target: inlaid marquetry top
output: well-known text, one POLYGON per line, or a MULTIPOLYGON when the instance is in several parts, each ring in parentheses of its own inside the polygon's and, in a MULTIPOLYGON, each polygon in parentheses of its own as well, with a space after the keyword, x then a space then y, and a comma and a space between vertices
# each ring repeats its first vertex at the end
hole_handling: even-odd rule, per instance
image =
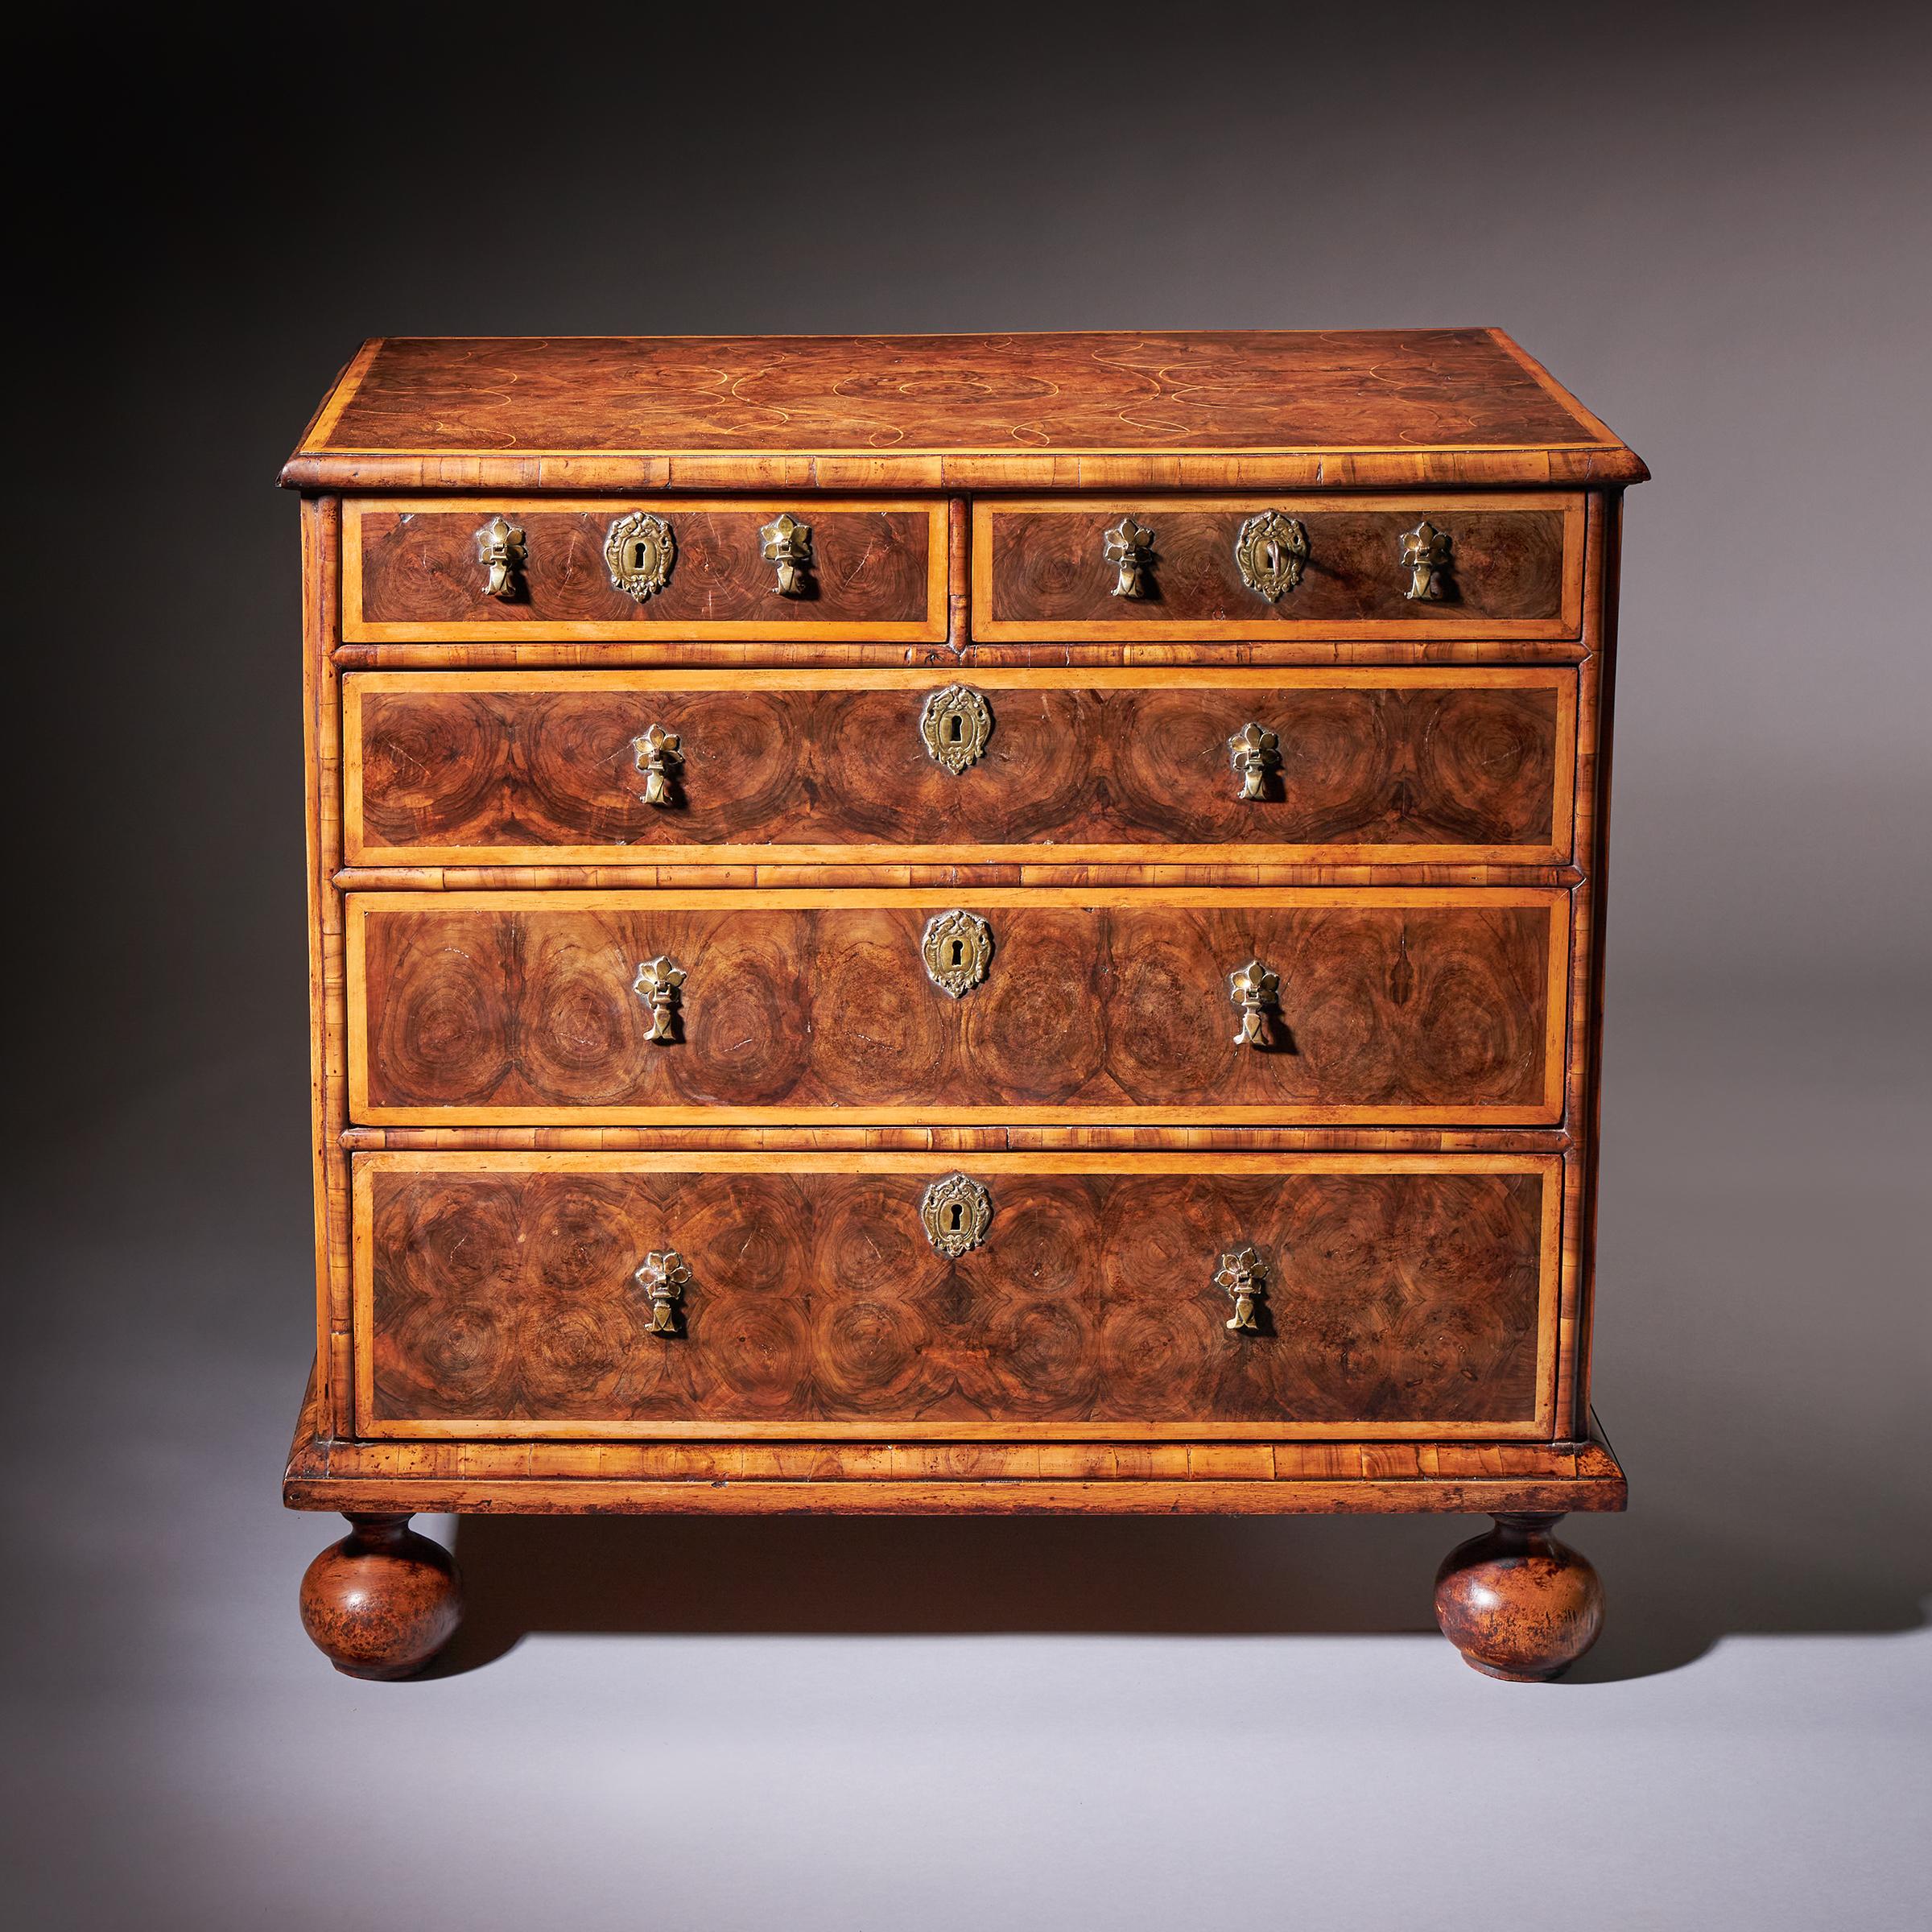
POLYGON ((1005 334, 975 336, 379 338, 366 343, 332 391, 283 473, 284 482, 308 489, 1050 489, 1633 483, 1648 473, 1633 453, 1501 332, 1488 328, 1364 332, 1005 334))

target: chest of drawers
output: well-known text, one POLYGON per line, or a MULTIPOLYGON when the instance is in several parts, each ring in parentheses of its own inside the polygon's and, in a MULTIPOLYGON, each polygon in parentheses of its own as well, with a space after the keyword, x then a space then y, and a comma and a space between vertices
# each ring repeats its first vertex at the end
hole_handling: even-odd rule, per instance
POLYGON ((283 473, 303 498, 317 1289, 316 1366, 285 1477, 287 1502, 351 1519, 303 1580, 304 1622, 338 1668, 380 1678, 423 1668, 456 1625, 454 1565, 407 1525, 415 1512, 1464 1512, 1496 1517, 1438 1576, 1438 1618, 1470 1662, 1496 1676, 1548 1678, 1587 1647, 1602 1616, 1595 1571, 1550 1534, 1562 1513, 1623 1507, 1623 1474, 1593 1422, 1587 1386, 1608 739, 1620 497, 1641 463, 1506 336, 1451 330, 1381 333, 375 341, 345 371, 283 473))

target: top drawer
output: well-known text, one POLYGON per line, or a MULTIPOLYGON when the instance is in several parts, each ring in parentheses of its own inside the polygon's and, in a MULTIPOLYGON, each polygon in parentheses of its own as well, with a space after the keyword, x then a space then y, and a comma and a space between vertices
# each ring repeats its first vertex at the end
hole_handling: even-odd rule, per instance
POLYGON ((1571 638, 1579 634, 1585 502, 1579 494, 1451 496, 995 499, 974 504, 972 631, 978 641, 1236 640, 1287 634, 1340 632, 1358 638, 1571 638))
POLYGON ((348 642, 453 642, 514 638, 537 642, 656 638, 670 640, 855 636, 886 642, 941 642, 947 636, 947 506, 943 500, 745 501, 667 497, 588 499, 351 498, 344 506, 342 638, 348 642))

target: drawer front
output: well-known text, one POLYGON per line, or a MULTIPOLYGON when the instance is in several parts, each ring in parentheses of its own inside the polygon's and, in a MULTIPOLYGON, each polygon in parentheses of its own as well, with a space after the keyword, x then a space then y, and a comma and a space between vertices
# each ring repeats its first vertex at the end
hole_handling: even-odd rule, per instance
POLYGON ((1554 1378, 1562 1163, 1553 1155, 992 1155, 967 1162, 962 1174, 926 1155, 380 1154, 358 1158, 353 1192, 358 1429, 367 1435, 857 1437, 1208 1437, 1546 1436, 1554 1378))
POLYGON ((997 862, 1195 858, 1350 863, 1563 863, 1571 854, 1576 675, 1568 669, 1220 672, 1179 685, 1162 671, 985 671, 956 681, 942 673, 778 672, 374 673, 344 680, 345 852, 351 864, 744 863, 747 861, 997 862))
POLYGON ((1549 1124, 1562 1114, 1567 895, 1546 890, 1299 889, 1104 892, 1004 889, 949 900, 924 891, 353 894, 347 899, 350 1106, 365 1124, 1126 1121, 1549 1124))
POLYGON ((1579 634, 1584 514, 1580 495, 1389 498, 1353 497, 979 500, 973 507, 973 636, 985 641, 1154 638, 1231 640, 1335 630, 1361 638, 1570 638, 1579 634))
POLYGON ((342 638, 348 642, 449 642, 520 638, 530 641, 859 637, 881 641, 939 642, 947 636, 947 506, 943 500, 817 502, 663 497, 614 499, 351 499, 344 506, 342 638))

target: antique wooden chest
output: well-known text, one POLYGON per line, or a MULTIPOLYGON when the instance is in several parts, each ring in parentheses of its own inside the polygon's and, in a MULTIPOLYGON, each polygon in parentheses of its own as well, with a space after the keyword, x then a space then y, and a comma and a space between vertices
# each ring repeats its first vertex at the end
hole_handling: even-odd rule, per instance
POLYGON ((1621 490, 1646 473, 1626 447, 1497 331, 369 341, 331 391, 282 478, 303 494, 317 1290, 316 1368, 285 1480, 291 1507, 345 1512, 353 1527, 304 1580, 307 1628, 340 1669, 380 1678, 423 1668, 456 1627, 454 1566, 407 1525, 411 1512, 1470 1512, 1496 1517, 1438 1577, 1438 1617, 1471 1663, 1499 1677, 1552 1676, 1594 1639, 1602 1597, 1591 1566, 1548 1534, 1562 1513, 1622 1508, 1623 1474, 1591 1421, 1587 1381, 1608 736, 1621 490))

